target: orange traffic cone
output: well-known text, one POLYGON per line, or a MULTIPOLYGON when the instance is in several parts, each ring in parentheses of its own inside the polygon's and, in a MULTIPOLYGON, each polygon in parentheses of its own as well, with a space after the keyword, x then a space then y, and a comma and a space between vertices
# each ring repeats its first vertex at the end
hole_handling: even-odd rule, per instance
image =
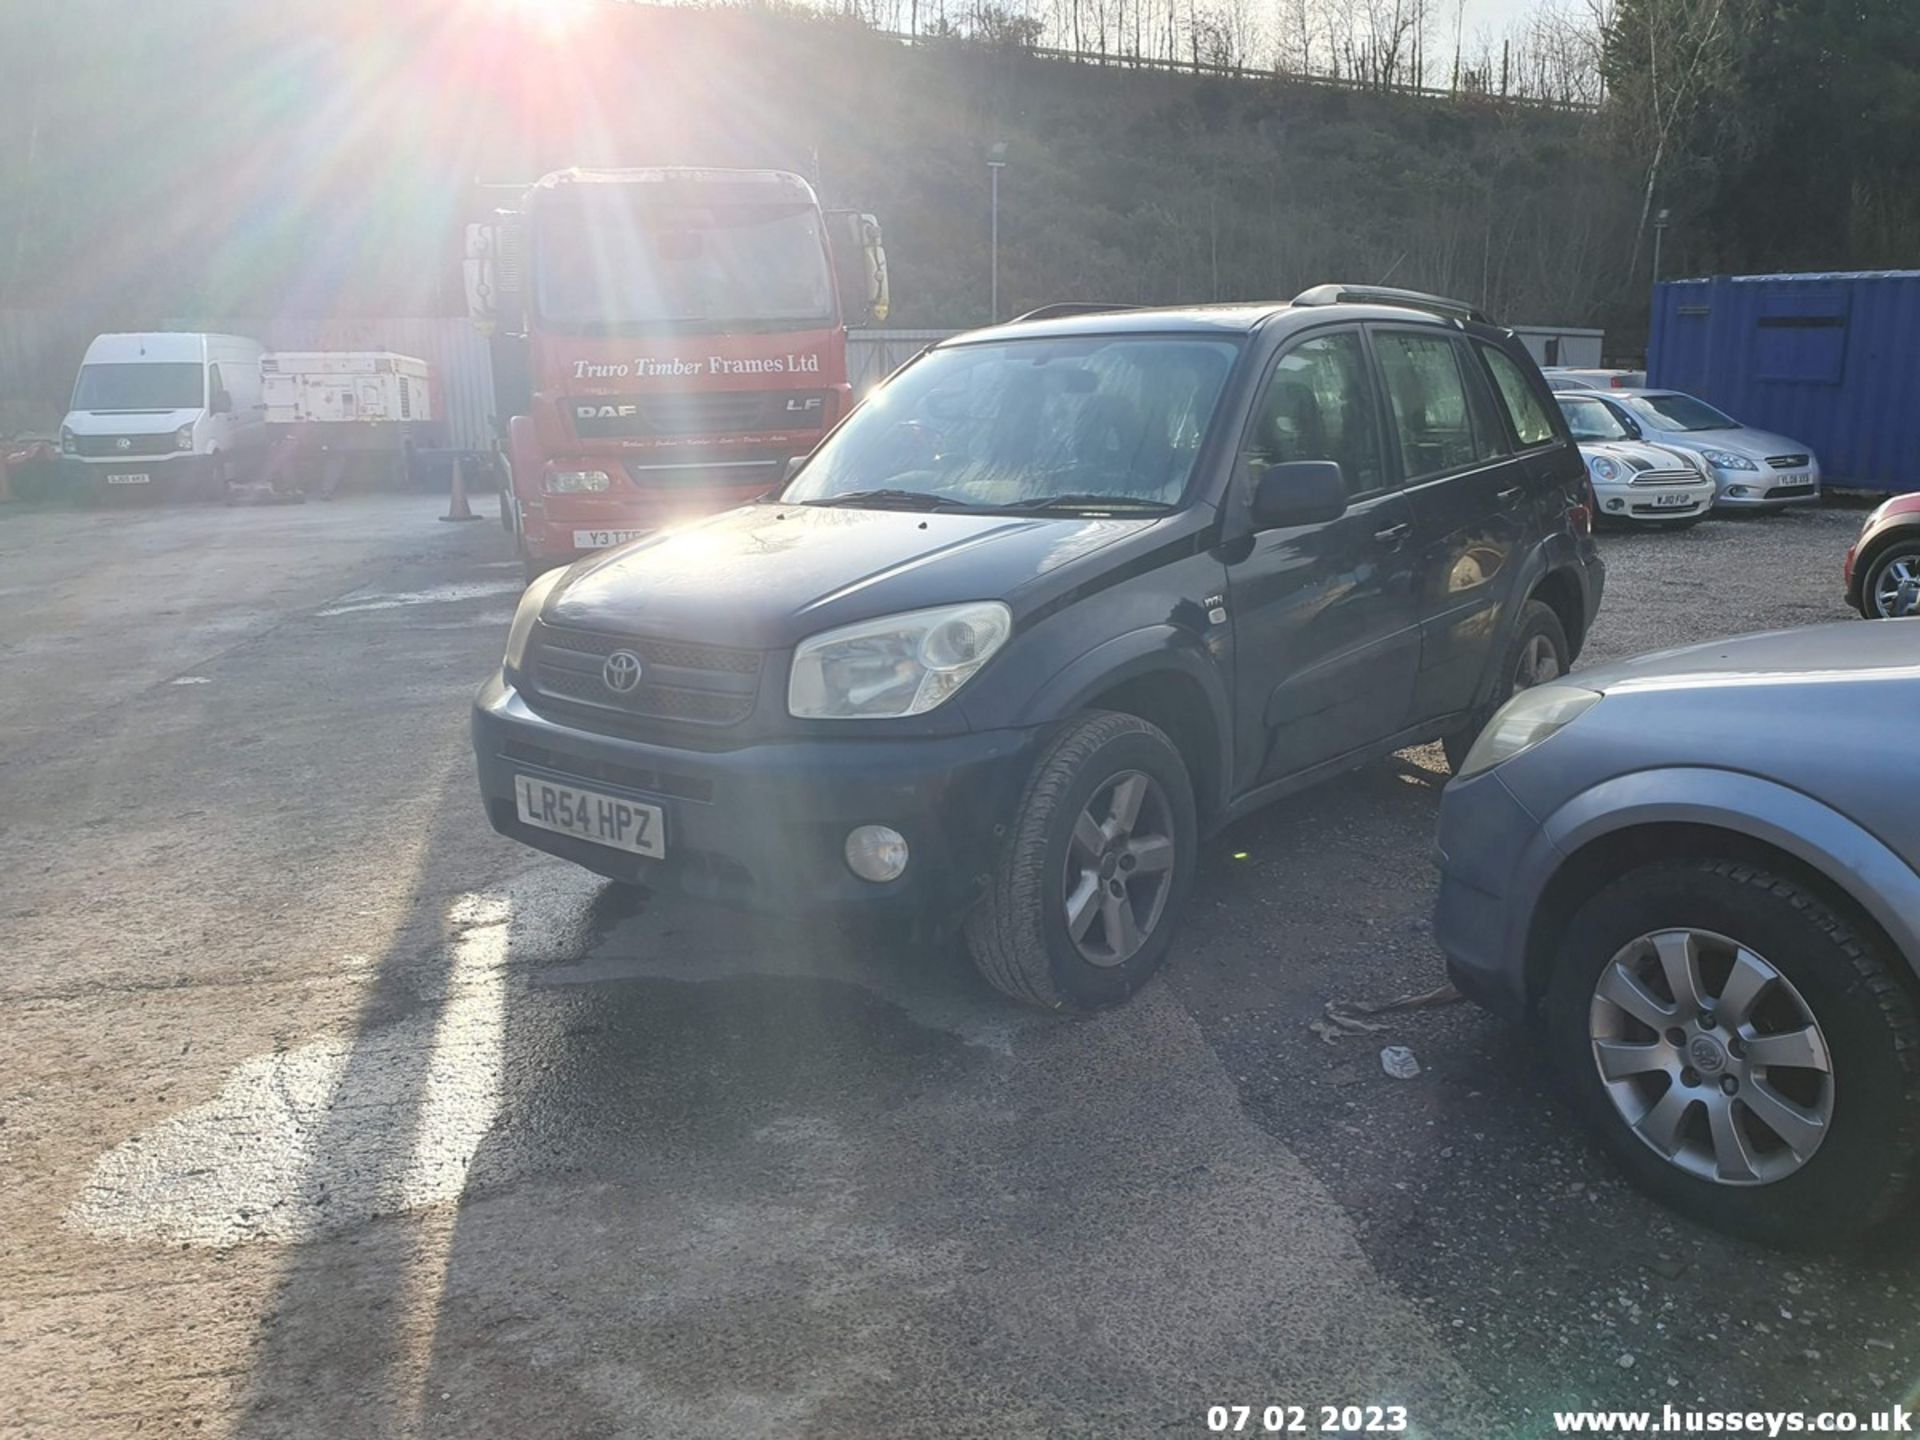
POLYGON ((455 457, 452 466, 452 480, 449 513, 438 518, 444 521, 471 521, 481 518, 471 510, 466 496, 462 463, 459 457, 455 457))

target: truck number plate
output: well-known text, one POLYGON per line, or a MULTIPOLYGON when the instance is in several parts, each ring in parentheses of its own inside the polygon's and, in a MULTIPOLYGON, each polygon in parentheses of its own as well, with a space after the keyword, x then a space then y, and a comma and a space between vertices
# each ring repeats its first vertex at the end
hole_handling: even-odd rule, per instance
POLYGON ((566 783, 521 774, 515 776, 515 796, 519 819, 525 824, 655 859, 665 858, 664 812, 659 807, 624 798, 585 790, 566 783))
POLYGON ((106 478, 108 484, 113 485, 146 484, 151 482, 149 473, 141 472, 136 473, 120 473, 108 474, 106 478))
POLYGON ((574 546, 579 549, 603 548, 624 544, 648 535, 650 531, 635 529, 578 529, 573 532, 574 546))

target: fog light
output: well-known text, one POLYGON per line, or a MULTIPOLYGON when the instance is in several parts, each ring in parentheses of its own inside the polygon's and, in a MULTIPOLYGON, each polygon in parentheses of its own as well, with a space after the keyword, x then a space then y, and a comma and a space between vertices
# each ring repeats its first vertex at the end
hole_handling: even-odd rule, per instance
POLYGON ((1749 487, 1737 484, 1728 487, 1727 494, 1730 496, 1744 496, 1749 494, 1749 487))
POLYGON ((1618 512, 1625 509, 1625 503, 1622 499, 1616 498, 1612 498, 1607 501, 1607 509, 1612 512, 1618 512))
POLYGON ((906 869, 909 854, 907 842, 900 833, 886 826, 862 825, 850 831, 844 845, 845 858, 851 870, 859 877, 870 882, 881 883, 897 879, 906 869))

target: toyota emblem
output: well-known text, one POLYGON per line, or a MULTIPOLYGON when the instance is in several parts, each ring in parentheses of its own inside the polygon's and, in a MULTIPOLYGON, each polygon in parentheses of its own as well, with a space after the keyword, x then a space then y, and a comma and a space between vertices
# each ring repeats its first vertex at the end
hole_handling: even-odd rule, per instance
POLYGON ((617 694, 627 694, 634 690, 640 682, 643 672, 640 660, 633 652, 622 649, 614 652, 608 656, 603 665, 603 680, 608 689, 617 694))

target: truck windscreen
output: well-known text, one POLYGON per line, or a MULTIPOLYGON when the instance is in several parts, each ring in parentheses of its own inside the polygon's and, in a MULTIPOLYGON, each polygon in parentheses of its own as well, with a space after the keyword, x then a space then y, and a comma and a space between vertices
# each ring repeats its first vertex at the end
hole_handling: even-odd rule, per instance
POLYGON ((756 328, 829 323, 833 314, 833 291, 818 211, 811 209, 689 209, 554 205, 539 216, 534 237, 535 300, 542 321, 559 329, 629 330, 649 325, 756 328))
POLYGON ((205 404, 203 367, 193 362, 83 364, 78 376, 71 408, 77 411, 162 410, 197 408, 205 404))

